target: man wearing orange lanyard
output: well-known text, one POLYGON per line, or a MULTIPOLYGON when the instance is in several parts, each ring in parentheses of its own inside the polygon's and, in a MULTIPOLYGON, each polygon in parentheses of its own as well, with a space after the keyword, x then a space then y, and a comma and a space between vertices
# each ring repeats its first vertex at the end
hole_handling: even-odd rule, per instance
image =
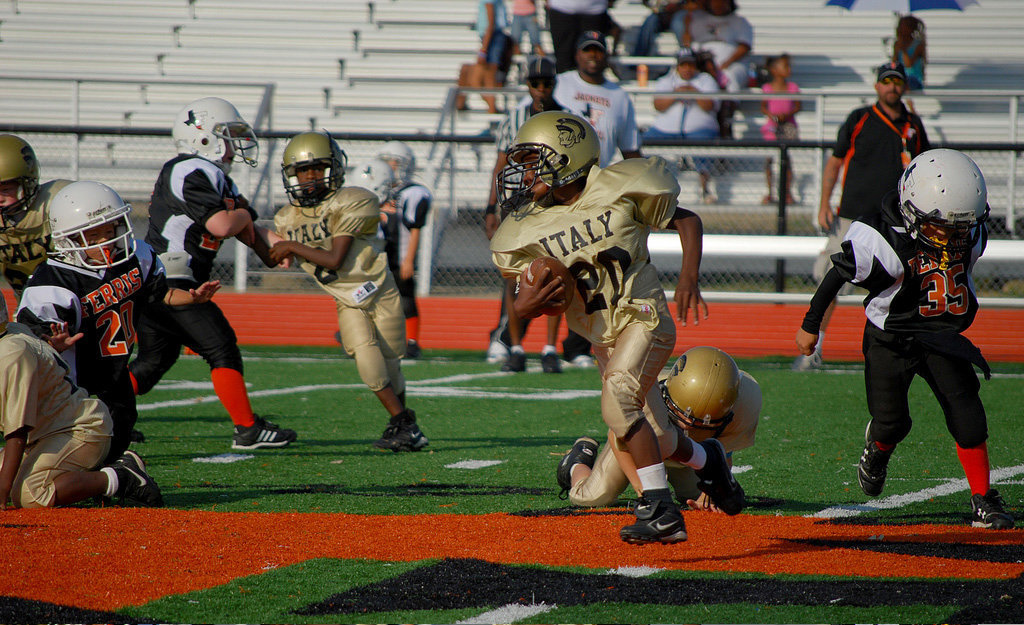
MULTIPOLYGON (((814 277, 819 282, 831 266, 831 255, 841 251, 841 244, 853 220, 879 212, 883 196, 895 189, 903 171, 912 159, 931 147, 922 120, 903 105, 902 98, 906 90, 906 75, 902 63, 887 63, 877 68, 877 77, 874 87, 878 98, 875 104, 853 110, 838 131, 837 142, 823 172, 818 223, 830 236, 814 267, 814 277), (842 173, 842 191, 838 211, 832 209, 831 196, 842 173)), ((824 315, 815 352, 809 356, 798 356, 792 366, 796 371, 820 368, 822 360, 821 348, 827 325, 835 306, 834 300, 824 315)))

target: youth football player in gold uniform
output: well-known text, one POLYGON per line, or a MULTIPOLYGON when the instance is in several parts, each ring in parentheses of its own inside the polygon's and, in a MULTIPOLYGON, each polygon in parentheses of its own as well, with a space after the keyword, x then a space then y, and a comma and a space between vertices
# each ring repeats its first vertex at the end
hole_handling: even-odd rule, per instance
POLYGON ((46 208, 51 198, 71 181, 65 180, 54 180, 40 185, 38 160, 31 146, 21 138, 10 134, 2 134, 0 138, 0 270, 19 297, 35 267, 45 260, 50 249, 50 234, 46 208))
POLYGON ((389 424, 375 446, 394 451, 418 451, 429 443, 417 424, 414 412, 405 406, 405 380, 399 365, 406 348, 405 320, 395 279, 389 270, 383 240, 377 237, 382 196, 391 186, 393 174, 387 162, 372 161, 358 168, 359 183, 375 187, 374 190, 353 186, 343 187, 347 156, 326 132, 306 132, 292 137, 283 154, 282 173, 291 204, 281 209, 275 217, 275 230, 285 240, 275 243, 269 251, 269 264, 275 265, 292 257, 335 299, 341 336, 346 352, 355 359, 361 379, 374 392, 390 416, 389 424))
MULTIPOLYGON (((567 266, 575 278, 577 292, 565 314, 569 327, 592 342, 602 377, 602 415, 621 449, 628 451, 637 468, 642 491, 636 510, 637 522, 622 528, 619 536, 628 543, 672 543, 686 540, 685 524, 669 488, 656 432, 644 416, 644 404, 660 400, 656 380, 674 349, 676 331, 666 298, 648 254, 647 238, 652 227, 677 229, 685 252, 675 295, 678 319, 684 325, 692 310, 695 324, 708 311, 698 287, 702 226, 698 215, 676 206, 679 186, 667 163, 659 157, 630 159, 602 169, 597 166, 600 148, 596 132, 584 118, 560 110, 536 114, 521 127, 508 151, 508 163, 499 175, 499 197, 508 214, 491 241, 492 259, 506 278, 517 278, 537 257, 552 256, 567 266)), ((679 458, 714 476, 719 498, 736 498, 735 485, 718 441, 694 445, 684 438, 687 449, 679 449, 679 458)), ((564 285, 559 279, 535 281, 533 285, 521 284, 513 307, 522 318, 536 318, 540 310, 565 300, 564 285)))

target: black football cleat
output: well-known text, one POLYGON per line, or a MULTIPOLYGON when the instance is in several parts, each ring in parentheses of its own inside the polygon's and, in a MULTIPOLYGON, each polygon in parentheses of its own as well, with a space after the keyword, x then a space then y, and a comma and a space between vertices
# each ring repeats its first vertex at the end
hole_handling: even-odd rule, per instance
POLYGON ((161 492, 156 482, 146 471, 145 463, 135 452, 128 450, 112 466, 118 480, 118 489, 116 495, 120 503, 148 507, 160 507, 164 505, 161 492))
POLYGON ((724 448, 717 439, 711 438, 699 443, 704 448, 707 457, 705 465, 702 469, 694 471, 699 480, 697 485, 700 490, 709 496, 713 504, 730 516, 739 514, 745 506, 745 493, 732 474, 729 466, 724 448))
POLYGON ((1001 530, 1014 528, 1014 518, 1006 512, 1003 500, 996 489, 989 489, 985 495, 976 494, 971 497, 972 513, 972 527, 1001 530))
POLYGON ((526 354, 522 352, 511 351, 505 362, 501 367, 501 371, 506 372, 525 372, 526 368, 526 354))
POLYGON ((865 447, 858 465, 858 482, 864 493, 869 496, 876 497, 882 493, 887 475, 887 466, 893 450, 885 451, 879 449, 875 441, 869 438, 870 426, 870 421, 865 432, 865 447))
POLYGON ((373 444, 378 448, 395 452, 408 451, 418 451, 429 444, 429 441, 416 424, 414 412, 408 409, 391 418, 381 437, 373 444))
POLYGON ((598 443, 590 437, 581 437, 575 441, 574 445, 561 459, 556 470, 556 479, 561 489, 559 497, 564 499, 571 487, 571 471, 574 465, 581 463, 592 469, 595 463, 598 449, 598 443))
POLYGON ((654 543, 669 544, 687 541, 687 536, 684 519, 677 504, 673 500, 669 489, 658 489, 645 492, 638 500, 635 511, 637 519, 635 523, 621 528, 620 537, 623 541, 633 544, 649 544, 654 543))
POLYGON ((550 352, 546 354, 542 354, 541 359, 542 371, 545 373, 562 373, 561 360, 557 353, 550 352))
POLYGON ((256 415, 253 425, 248 427, 235 425, 232 445, 232 449, 241 450, 252 450, 264 448, 284 448, 297 439, 297 433, 293 430, 280 428, 275 424, 256 415))

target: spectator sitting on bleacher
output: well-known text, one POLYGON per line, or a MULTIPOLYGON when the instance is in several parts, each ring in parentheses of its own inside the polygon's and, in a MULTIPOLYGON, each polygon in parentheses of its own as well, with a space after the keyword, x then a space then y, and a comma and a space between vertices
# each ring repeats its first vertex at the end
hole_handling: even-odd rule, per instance
MULTIPOLYGON (((653 98, 653 106, 659 113, 643 136, 643 140, 670 138, 697 139, 713 139, 719 137, 719 125, 716 115, 719 103, 709 98, 681 98, 670 96, 653 98)), ((719 91, 719 86, 714 77, 698 70, 696 55, 690 48, 684 47, 678 52, 676 69, 657 80, 654 85, 655 93, 714 93, 719 91)), ((704 157, 695 157, 693 161, 700 178, 702 200, 707 204, 716 200, 708 188, 711 172, 711 159, 704 157)))
MULTIPOLYGON (((503 0, 479 0, 476 30, 482 39, 475 63, 462 65, 457 84, 462 87, 486 88, 493 89, 504 87, 504 75, 507 71, 511 60, 511 39, 505 30, 508 26, 508 19, 503 0)), ((499 113, 494 94, 481 96, 487 104, 489 113, 499 113)), ((457 110, 467 110, 466 94, 460 91, 456 98, 455 106, 457 110)))
POLYGON ((689 0, 643 0, 643 4, 651 9, 651 14, 646 17, 640 27, 630 52, 631 56, 658 56, 656 43, 657 35, 670 29, 671 22, 675 14, 689 4, 696 4, 689 0))
POLYGON ((677 35, 681 45, 711 52, 718 68, 725 78, 726 91, 735 92, 748 86, 748 71, 746 65, 746 58, 752 50, 754 36, 752 26, 748 20, 736 13, 737 6, 734 0, 706 0, 707 8, 693 11, 679 12, 673 18, 672 29, 677 35))

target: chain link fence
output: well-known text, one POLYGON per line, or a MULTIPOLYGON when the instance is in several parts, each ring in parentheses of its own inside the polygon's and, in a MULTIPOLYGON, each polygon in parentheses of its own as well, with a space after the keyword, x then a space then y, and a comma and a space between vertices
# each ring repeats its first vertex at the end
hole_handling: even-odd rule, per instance
MULTIPOLYGON (((783 146, 754 141, 724 141, 677 144, 662 142, 644 146, 645 155, 664 157, 675 169, 681 188, 679 204, 701 214, 706 235, 778 235, 805 237, 820 235, 817 225, 821 165, 830 152, 828 143, 798 142, 783 146), (792 203, 779 197, 779 168, 784 155, 793 168, 792 203), (710 196, 703 197, 694 158, 711 159, 710 196), (774 200, 767 201, 770 179, 774 200)), ((383 136, 336 134, 352 166, 374 156, 386 140, 405 140, 417 156, 416 178, 434 191, 433 212, 424 233, 419 264, 421 293, 434 295, 493 296, 502 285, 491 263, 483 222, 496 154, 491 136, 383 136)), ((40 157, 43 180, 62 178, 95 179, 111 186, 133 204, 136 235, 142 239, 147 227, 149 195, 162 164, 175 154, 168 131, 149 129, 84 129, 56 132, 10 127, 3 130, 26 138, 40 157)), ((701 269, 704 290, 749 293, 812 293, 812 257, 759 256, 755 251, 741 256, 706 255, 701 269)), ((988 181, 993 239, 1020 239, 1024 226, 1011 205, 1015 190, 1024 180, 1016 170, 1015 145, 951 145, 962 149, 978 162, 988 181)), ((319 288, 299 270, 267 270, 249 250, 228 240, 220 254, 214 276, 237 290, 315 291, 319 288)), ((264 131, 260 140, 260 166, 256 169, 236 165, 231 175, 257 208, 263 223, 270 226, 274 212, 286 201, 279 170, 281 152, 292 133, 264 131)), ((983 260, 974 274, 981 296, 1024 298, 1024 255, 1019 259, 983 260)), ((679 265, 659 267, 665 287, 673 289, 679 265)), ((838 203, 839 188, 832 199, 838 203)))

